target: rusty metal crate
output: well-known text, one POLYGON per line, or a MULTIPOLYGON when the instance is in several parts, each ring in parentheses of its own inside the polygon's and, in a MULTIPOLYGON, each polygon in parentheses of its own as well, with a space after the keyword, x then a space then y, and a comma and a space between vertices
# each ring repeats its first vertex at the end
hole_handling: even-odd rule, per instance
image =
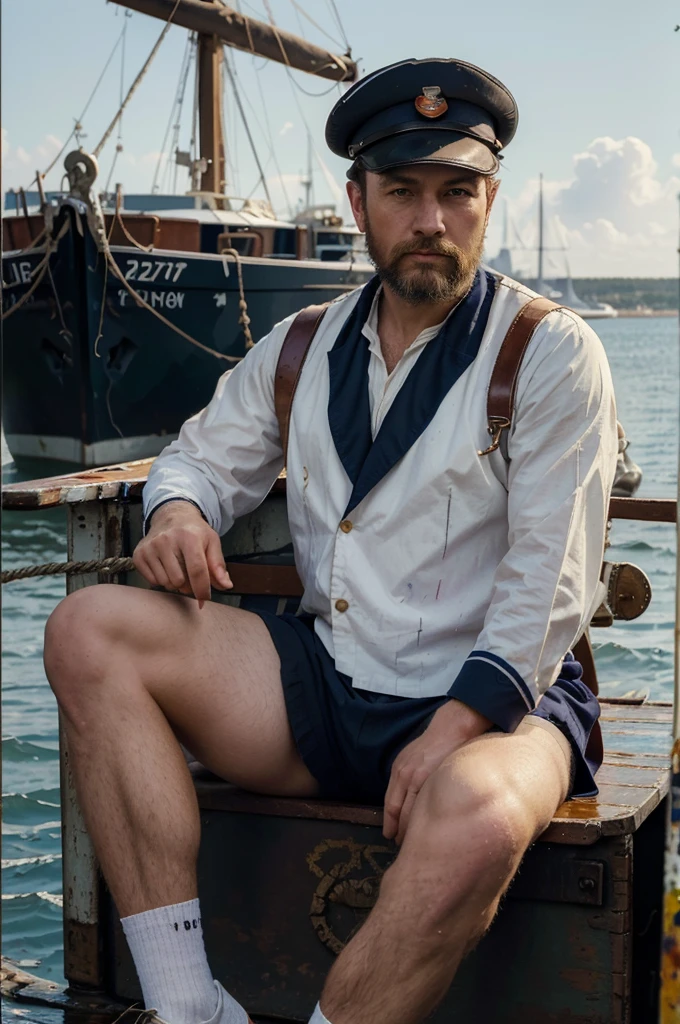
MULTIPOLYGON (((529 852, 488 935, 463 964, 443 1005, 431 1019, 436 1024, 477 1024, 488 1021, 497 1024, 642 1024, 654 1020, 660 925, 663 807, 668 775, 665 755, 670 733, 670 709, 661 705, 603 704, 606 757, 599 776, 600 796, 564 803, 543 838, 529 852)), ((253 796, 238 790, 199 769, 194 775, 201 809, 203 836, 199 865, 199 885, 207 947, 213 971, 252 1015, 288 1021, 307 1021, 336 954, 359 925, 374 902, 382 873, 397 851, 381 836, 382 809, 317 801, 253 796)), ((108 903, 105 961, 113 995, 128 1000, 139 996, 134 970, 115 912, 108 903)))

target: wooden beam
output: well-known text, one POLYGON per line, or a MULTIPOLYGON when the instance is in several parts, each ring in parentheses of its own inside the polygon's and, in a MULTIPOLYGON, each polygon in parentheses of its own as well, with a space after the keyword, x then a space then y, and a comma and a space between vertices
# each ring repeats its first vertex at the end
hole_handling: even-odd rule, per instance
MULTIPOLYGON (((179 0, 171 23, 203 35, 215 35, 225 44, 330 80, 353 82, 358 76, 357 64, 345 55, 336 55, 299 37, 244 15, 225 5, 205 0, 179 0)), ((122 6, 168 22, 175 6, 175 0, 112 0, 122 6)))
POLYGON ((207 168, 201 178, 201 191, 216 193, 222 195, 225 191, 225 154, 222 130, 222 44, 215 35, 202 35, 198 37, 200 148, 200 156, 207 161, 207 168))

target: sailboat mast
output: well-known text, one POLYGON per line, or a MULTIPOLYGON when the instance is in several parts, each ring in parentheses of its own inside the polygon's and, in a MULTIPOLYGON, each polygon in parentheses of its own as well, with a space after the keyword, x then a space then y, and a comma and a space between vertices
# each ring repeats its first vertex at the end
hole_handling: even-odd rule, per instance
POLYGON ((200 129, 200 157, 206 161, 207 166, 201 177, 200 191, 223 195, 226 187, 225 172, 225 147, 222 127, 223 123, 222 110, 222 42, 214 35, 198 34, 198 102, 200 129))
POLYGON ((538 225, 538 260, 537 283, 537 291, 542 294, 544 287, 543 272, 544 240, 544 222, 543 199, 543 176, 541 172, 539 176, 538 225))
POLYGON ((312 140, 311 135, 308 131, 307 144, 308 154, 307 169, 307 176, 304 182, 306 196, 305 203, 305 209, 309 209, 311 206, 312 188, 313 183, 312 154, 312 140))

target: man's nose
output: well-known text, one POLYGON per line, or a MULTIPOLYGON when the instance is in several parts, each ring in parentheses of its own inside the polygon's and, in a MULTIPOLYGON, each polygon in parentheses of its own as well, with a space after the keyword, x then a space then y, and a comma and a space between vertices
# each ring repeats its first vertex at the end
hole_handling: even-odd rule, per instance
POLYGON ((412 227, 414 233, 431 236, 444 235, 445 229, 442 207, 437 197, 422 197, 416 208, 412 227))

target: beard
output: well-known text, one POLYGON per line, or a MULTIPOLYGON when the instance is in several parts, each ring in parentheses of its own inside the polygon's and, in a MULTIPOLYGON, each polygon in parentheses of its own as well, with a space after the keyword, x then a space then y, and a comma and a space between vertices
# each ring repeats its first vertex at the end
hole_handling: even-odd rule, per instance
POLYGON ((411 304, 437 304, 458 299, 468 291, 472 283, 483 253, 483 235, 471 251, 467 252, 453 243, 434 236, 424 236, 395 246, 386 254, 381 250, 366 216, 365 236, 368 254, 383 284, 387 286, 398 296, 411 304), (446 259, 408 269, 402 264, 402 259, 410 253, 423 250, 439 254, 446 259))

